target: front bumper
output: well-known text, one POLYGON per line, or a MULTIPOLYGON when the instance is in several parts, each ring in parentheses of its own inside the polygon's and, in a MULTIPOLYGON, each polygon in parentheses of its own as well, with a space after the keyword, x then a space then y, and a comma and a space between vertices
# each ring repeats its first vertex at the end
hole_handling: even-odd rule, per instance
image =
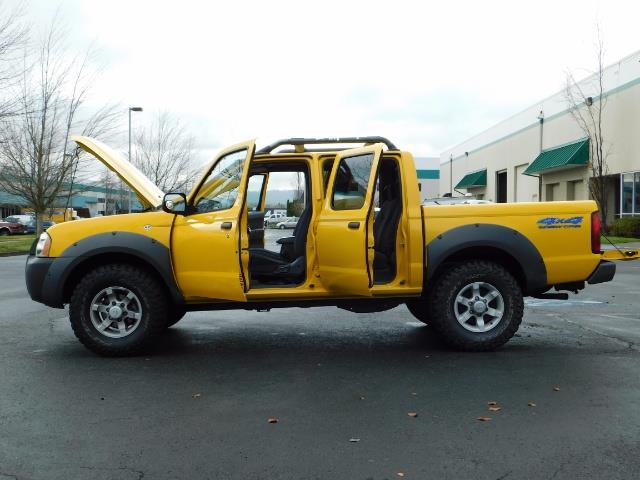
POLYGON ((599 264, 595 270, 587 280, 589 284, 596 284, 611 281, 614 277, 616 270, 616 264, 610 261, 605 260, 601 260, 599 264))
POLYGON ((50 303, 51 299, 46 298, 44 285, 50 275, 50 268, 56 258, 38 257, 34 255, 28 255, 25 270, 25 277, 27 289, 30 296, 33 300, 51 306, 59 307, 50 303))

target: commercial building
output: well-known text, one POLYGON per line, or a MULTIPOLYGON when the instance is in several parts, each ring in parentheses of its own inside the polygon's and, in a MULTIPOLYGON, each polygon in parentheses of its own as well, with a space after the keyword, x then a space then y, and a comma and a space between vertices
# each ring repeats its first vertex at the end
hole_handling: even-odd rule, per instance
MULTIPOLYGON (((440 157, 440 193, 452 192, 454 196, 470 193, 479 198, 497 202, 528 202, 589 199, 591 178, 589 138, 574 119, 564 90, 540 101, 519 113, 442 153, 440 157)), ((599 98, 597 84, 598 76, 594 75, 579 82, 579 87, 585 92, 586 104, 581 106, 582 111, 604 100, 602 127, 607 168, 606 172, 608 221, 616 217, 640 214, 640 50, 603 70, 603 99, 599 98)))
MULTIPOLYGON (((101 215, 106 215, 128 211, 130 199, 132 211, 139 211, 143 208, 136 196, 123 189, 107 187, 89 184, 75 184, 74 192, 69 201, 69 207, 80 212, 80 216, 86 216, 93 217, 101 215)), ((0 191, 0 218, 28 211, 28 204, 23 198, 0 191)), ((67 203, 67 197, 66 193, 59 197, 59 200, 49 213, 61 213, 67 203)))
POLYGON ((421 201, 431 198, 437 197, 439 194, 439 182, 440 174, 438 157, 415 157, 414 159, 418 181, 418 186, 421 201))

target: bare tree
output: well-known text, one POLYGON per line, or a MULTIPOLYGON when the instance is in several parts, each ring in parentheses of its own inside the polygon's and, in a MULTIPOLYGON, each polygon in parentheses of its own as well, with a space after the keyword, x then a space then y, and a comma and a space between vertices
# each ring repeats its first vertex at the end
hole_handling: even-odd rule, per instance
POLYGON ((68 138, 71 130, 108 128, 110 116, 105 114, 105 110, 99 110, 82 123, 79 118, 80 107, 85 103, 89 87, 98 72, 90 68, 91 48, 81 57, 72 57, 65 44, 65 36, 60 16, 56 15, 46 33, 34 49, 26 51, 23 61, 24 72, 15 91, 16 113, 0 120, 0 187, 9 193, 22 197, 36 215, 37 233, 41 233, 41 216, 48 209, 64 202, 62 198, 72 187, 79 154, 76 149, 70 147, 68 138))
POLYGON ((190 180, 190 163, 193 151, 194 140, 192 136, 188 134, 184 125, 170 114, 166 112, 160 112, 149 127, 141 129, 135 137, 135 142, 132 161, 142 172, 164 192, 185 190, 190 180))
POLYGON ((104 199, 104 207, 103 216, 111 215, 117 213, 117 203, 119 198, 120 182, 115 174, 105 167, 100 179, 100 185, 105 188, 104 199))
POLYGON ((15 97, 7 92, 11 87, 15 86, 21 75, 23 65, 21 61, 22 56, 27 39, 27 29, 24 19, 24 11, 22 6, 20 5, 11 9, 4 3, 0 2, 0 115, 0 119, 14 114, 18 106, 15 97))
POLYGON ((607 217, 607 186, 606 177, 609 171, 607 162, 609 151, 605 146, 605 138, 603 132, 603 116, 607 103, 607 98, 604 91, 604 45, 598 27, 597 32, 596 54, 597 58, 597 70, 586 81, 578 82, 570 71, 566 75, 565 98, 570 114, 589 141, 590 159, 589 165, 591 177, 589 183, 589 188, 592 198, 597 202, 602 220, 604 225, 607 217))
POLYGON ((291 184, 293 188, 293 198, 291 201, 287 201, 287 215, 299 217, 304 209, 305 198, 304 197, 304 182, 305 180, 303 172, 292 172, 291 184))
MULTIPOLYGON (((107 105, 95 111, 85 122, 80 134, 84 135, 99 138, 106 141, 117 133, 117 125, 121 111, 120 105, 107 105)), ((72 123, 67 123, 67 136, 65 144, 65 154, 71 155, 72 166, 69 182, 66 186, 66 196, 65 209, 70 207, 72 196, 80 191, 77 184, 81 164, 83 159, 87 156, 86 152, 79 147, 69 148, 68 141, 68 136, 71 131, 72 123), (69 154, 66 153, 69 149, 69 154)), ((74 119, 70 116, 69 120, 74 119)))

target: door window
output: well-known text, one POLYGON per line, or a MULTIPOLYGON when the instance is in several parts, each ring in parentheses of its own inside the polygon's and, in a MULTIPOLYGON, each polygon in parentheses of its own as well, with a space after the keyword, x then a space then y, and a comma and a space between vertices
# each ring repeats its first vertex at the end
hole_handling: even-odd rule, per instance
POLYGON ((243 149, 229 154, 221 158, 215 165, 200 187, 194 203, 196 210, 200 213, 210 212, 228 209, 235 204, 241 180, 243 168, 247 155, 247 150, 243 149))
POLYGON ((326 196, 329 179, 335 158, 330 158, 324 160, 322 164, 322 175, 323 191, 326 196))
POLYGON ((360 210, 364 205, 367 193, 369 180, 374 159, 374 154, 364 154, 351 157, 346 157, 341 160, 336 172, 333 191, 332 202, 332 208, 335 210, 360 210))
POLYGON ((248 211, 260 211, 260 202, 263 188, 266 176, 263 174, 252 175, 249 179, 247 189, 247 207, 248 211))

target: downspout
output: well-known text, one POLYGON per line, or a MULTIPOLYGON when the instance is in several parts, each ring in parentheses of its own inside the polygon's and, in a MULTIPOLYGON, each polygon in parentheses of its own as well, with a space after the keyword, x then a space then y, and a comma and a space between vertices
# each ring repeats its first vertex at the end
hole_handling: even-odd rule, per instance
MULTIPOLYGON (((544 121, 544 113, 542 109, 538 116, 540 126, 539 133, 540 131, 539 146, 539 152, 541 155, 543 148, 543 143, 544 121)), ((538 196, 539 202, 542 202, 542 174, 538 174, 538 196)))
POLYGON ((454 155, 450 154, 450 186, 449 191, 452 197, 453 190, 452 181, 452 168, 453 156, 454 155))

